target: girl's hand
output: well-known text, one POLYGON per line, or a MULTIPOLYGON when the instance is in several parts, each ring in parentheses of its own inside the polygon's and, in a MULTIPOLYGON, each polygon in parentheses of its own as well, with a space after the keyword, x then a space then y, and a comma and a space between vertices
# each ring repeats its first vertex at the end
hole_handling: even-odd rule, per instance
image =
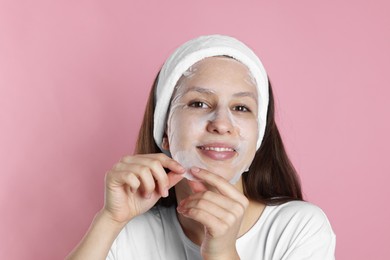
POLYGON ((231 184, 222 177, 199 168, 192 168, 191 170, 194 176, 204 183, 209 189, 206 191, 198 192, 181 201, 178 207, 178 212, 184 216, 192 219, 202 224, 205 228, 205 236, 201 245, 201 253, 204 259, 225 259, 238 258, 235 246, 238 235, 244 214, 249 202, 247 198, 231 184))
POLYGON ((126 224, 131 219, 147 211, 156 203, 159 198, 168 196, 168 190, 182 179, 185 169, 176 161, 161 153, 162 154, 146 154, 123 157, 106 175, 105 203, 103 213, 108 215, 111 219, 122 224, 126 224), (168 169, 172 172, 166 173, 164 168, 168 169))

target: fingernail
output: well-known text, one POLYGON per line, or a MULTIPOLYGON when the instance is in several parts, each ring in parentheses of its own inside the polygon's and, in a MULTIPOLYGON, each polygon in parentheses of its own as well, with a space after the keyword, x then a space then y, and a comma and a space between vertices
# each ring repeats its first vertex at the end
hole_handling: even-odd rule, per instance
POLYGON ((177 207, 177 211, 181 214, 185 213, 186 212, 186 208, 182 205, 180 205, 177 207))
POLYGON ((179 213, 184 216, 188 216, 188 211, 186 209, 182 208, 177 208, 178 213, 179 213))
POLYGON ((184 167, 179 164, 178 164, 180 169, 180 173, 184 173, 186 170, 184 167))
POLYGON ((191 172, 196 173, 200 171, 200 168, 196 167, 191 167, 191 172))
POLYGON ((168 189, 166 187, 163 192, 163 197, 168 197, 169 193, 168 189))

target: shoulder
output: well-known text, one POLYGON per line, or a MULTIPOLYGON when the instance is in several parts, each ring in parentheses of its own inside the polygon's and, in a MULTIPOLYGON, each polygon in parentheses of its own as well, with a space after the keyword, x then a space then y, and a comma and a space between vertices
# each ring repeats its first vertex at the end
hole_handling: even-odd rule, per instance
POLYGON ((319 229, 326 230, 331 234, 333 233, 330 223, 326 215, 323 210, 319 207, 311 203, 303 201, 291 201, 280 205, 272 206, 268 206, 269 213, 268 217, 274 221, 276 221, 280 224, 284 224, 290 226, 294 226, 304 228, 314 232, 319 229))
POLYGON ((267 205, 257 223, 243 236, 238 241, 238 250, 243 259, 253 259, 257 258, 264 259, 286 259, 293 260, 324 259, 334 259, 335 243, 335 236, 327 217, 321 208, 313 204, 302 201, 292 201, 277 205, 267 205))
POLYGON ((272 214, 284 218, 298 218, 304 220, 308 220, 310 219, 314 221, 323 222, 327 222, 328 220, 326 215, 322 209, 316 205, 308 202, 302 201, 290 201, 279 205, 273 206, 269 206, 272 214))
POLYGON ((292 201, 286 202, 278 205, 270 206, 268 207, 275 207, 276 209, 284 211, 284 212, 288 211, 295 212, 293 211, 310 212, 320 212, 322 211, 321 208, 316 205, 309 202, 298 200, 294 200, 292 201))
POLYGON ((300 257, 296 258, 291 259, 307 259, 306 255, 313 255, 321 256, 321 259, 331 259, 334 257, 335 243, 335 235, 327 216, 321 208, 313 204, 302 201, 292 201, 276 206, 269 206, 269 216, 268 214, 270 229, 276 230, 282 240, 285 240, 291 247, 286 250, 286 254, 292 256, 292 255, 300 257))

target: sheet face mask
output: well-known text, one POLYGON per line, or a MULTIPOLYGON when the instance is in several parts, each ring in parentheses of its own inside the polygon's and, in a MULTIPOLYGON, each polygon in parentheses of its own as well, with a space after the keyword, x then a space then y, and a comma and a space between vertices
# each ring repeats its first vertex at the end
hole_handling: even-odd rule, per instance
MULTIPOLYGON (((198 155, 199 151, 189 150, 183 143, 180 138, 180 131, 173 132, 172 129, 179 129, 183 131, 183 126, 192 126, 189 131, 196 137, 199 125, 214 118, 225 117, 229 117, 232 123, 236 125, 240 130, 240 142, 242 147, 237 147, 238 156, 233 160, 232 165, 237 163, 237 169, 234 169, 234 173, 229 173, 229 180, 233 183, 237 181, 243 171, 247 170, 254 157, 249 158, 245 158, 244 163, 239 163, 240 149, 244 149, 245 143, 250 139, 250 147, 255 142, 256 150, 260 147, 265 131, 269 96, 268 91, 268 79, 267 74, 260 60, 254 52, 246 45, 233 37, 215 34, 202 36, 191 40, 183 44, 173 52, 164 64, 160 71, 155 92, 155 101, 153 137, 157 146, 166 154, 176 160, 188 169, 193 166, 207 169, 217 174, 223 174, 218 171, 218 167, 208 164, 198 155), (247 127, 239 121, 235 114, 223 109, 217 110, 210 114, 199 117, 195 120, 186 120, 192 117, 184 116, 181 124, 175 123, 176 117, 190 111, 189 105, 181 102, 179 97, 174 94, 178 82, 183 75, 189 78, 193 76, 192 66, 198 62, 207 58, 223 56, 232 58, 244 65, 248 68, 251 77, 244 80, 247 82, 254 82, 257 90, 257 99, 258 103, 257 114, 257 126, 251 126, 251 129, 257 129, 257 141, 248 137, 246 131, 247 127), (169 143, 169 150, 163 149, 163 139, 164 133, 168 133, 169 143), (166 124, 171 124, 171 132, 167 131, 170 126, 166 124), (195 125, 194 121, 199 121, 195 125), (175 128, 172 127, 176 124, 175 128)), ((202 144, 196 143, 197 139, 194 137, 192 148, 202 144)), ((175 94, 179 95, 177 89, 175 94)), ((188 178, 192 177, 187 173, 188 178)))
MULTIPOLYGON (((215 170, 210 168, 210 165, 205 162, 200 156, 200 155, 192 150, 185 149, 181 149, 180 144, 180 140, 175 139, 176 131, 171 129, 169 136, 170 143, 170 150, 172 158, 180 163, 186 170, 184 177, 190 180, 197 181, 194 177, 190 172, 190 168, 195 166, 199 168, 208 170, 215 173, 215 170)), ((235 171, 233 176, 229 182, 235 184, 239 179, 243 173, 249 169, 250 164, 239 166, 242 159, 242 155, 235 158, 231 163, 232 167, 235 171)), ((213 120, 216 116, 216 111, 202 118, 199 118, 199 122, 195 123, 204 126, 208 120, 213 120)), ((234 149, 238 152, 247 149, 248 143, 243 136, 241 137, 241 141, 239 145, 234 149)), ((183 104, 177 104, 173 110, 172 115, 179 110, 185 110, 187 107, 183 104)), ((178 122, 172 119, 171 115, 168 120, 172 128, 176 128, 178 122)), ((194 142, 192 147, 196 147, 196 143, 194 142)), ((230 111, 228 111, 229 115, 231 117, 230 111)), ((238 124, 233 121, 232 124, 238 124)))
MULTIPOLYGON (((190 79, 198 72, 197 68, 190 67, 183 75, 176 88, 175 95, 172 100, 169 114, 167 122, 167 132, 170 145, 169 150, 173 159, 177 161, 187 170, 184 176, 186 179, 197 181, 190 172, 190 168, 194 166, 200 168, 205 169, 224 177, 228 179, 230 183, 235 184, 244 172, 248 170, 253 158, 249 158, 247 152, 258 136, 257 123, 257 117, 248 118, 241 115, 237 115, 233 114, 229 105, 229 98, 223 95, 221 99, 216 102, 215 107, 209 109, 191 107, 184 96, 187 92, 186 82, 190 79), (227 152, 235 155, 228 161, 227 168, 225 160, 206 162, 201 155, 201 151, 198 150, 200 146, 207 145, 208 141, 213 142, 212 138, 206 134, 209 139, 204 140, 204 135, 208 124, 216 120, 223 120, 239 133, 238 138, 233 139, 228 143, 230 147, 234 148, 234 152, 227 148, 221 148, 228 150, 227 152)), ((255 86, 250 73, 248 71, 248 77, 245 77, 246 84, 255 86)), ((216 93, 210 92, 217 97, 221 96, 216 93)), ((202 96, 200 93, 198 99, 202 101, 202 96)), ((225 142, 227 137, 224 137, 225 142)))

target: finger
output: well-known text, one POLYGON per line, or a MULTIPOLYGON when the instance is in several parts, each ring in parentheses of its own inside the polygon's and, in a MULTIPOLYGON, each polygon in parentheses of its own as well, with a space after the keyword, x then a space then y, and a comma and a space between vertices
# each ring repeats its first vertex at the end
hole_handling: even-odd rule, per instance
POLYGON ((216 237, 224 234, 228 232, 230 227, 227 223, 222 220, 213 213, 211 213, 203 209, 197 208, 190 208, 178 213, 188 218, 190 218, 200 223, 204 226, 205 226, 208 231, 212 236, 216 237))
POLYGON ((168 187, 168 189, 172 188, 174 186, 180 181, 184 178, 184 175, 174 174, 176 173, 170 172, 167 175, 169 184, 168 187))
POLYGON ((158 187, 158 192, 159 192, 161 196, 165 196, 167 192, 169 183, 166 172, 165 171, 160 162, 156 160, 147 160, 142 163, 147 163, 146 165, 138 164, 129 164, 129 166, 132 170, 133 171, 137 172, 141 175, 145 174, 149 174, 151 173, 158 187))
POLYGON ((139 188, 140 184, 139 180, 134 173, 129 172, 125 171, 120 171, 122 172, 113 172, 108 174, 106 178, 107 185, 109 186, 113 185, 115 187, 121 187, 125 185, 126 185, 130 188, 131 192, 135 192, 139 188))
MULTIPOLYGON (((150 160, 149 165, 148 163, 149 166, 152 170, 153 175, 155 178, 158 184, 160 194, 164 197, 168 195, 168 190, 170 187, 170 182, 168 178, 167 174, 164 168, 163 167, 170 169, 169 168, 175 169, 174 168, 179 165, 181 167, 178 163, 165 155, 163 157, 164 161, 154 160, 150 160)), ((173 171, 171 171, 171 175, 172 174, 176 173, 173 171)))
POLYGON ((121 162, 116 163, 112 168, 113 170, 118 171, 122 171, 126 169, 127 168, 127 164, 120 161, 121 162))
POLYGON ((137 170, 136 175, 138 178, 140 180, 142 189, 146 198, 150 198, 152 193, 154 192, 156 187, 154 178, 149 168, 142 166, 140 166, 138 172, 137 170))
MULTIPOLYGON (((130 171, 137 174, 142 179, 144 174, 152 174, 152 175, 154 179, 156 183, 157 181, 158 190, 161 196, 165 196, 167 192, 168 188, 168 179, 166 175, 166 173, 159 161, 155 160, 143 160, 142 162, 132 163, 120 163, 116 164, 115 168, 130 171), (149 165, 144 165, 147 164, 149 165)), ((155 187, 152 188, 155 189, 155 187)))
POLYGON ((182 174, 187 170, 178 162, 164 154, 158 154, 156 155, 164 168, 166 168, 175 173, 182 174))
POLYGON ((127 156, 122 159, 115 167, 117 168, 124 169, 128 168, 135 172, 138 171, 128 167, 135 167, 135 165, 142 165, 148 167, 152 169, 152 173, 158 184, 158 188, 160 195, 164 197, 168 195, 169 183, 166 172, 164 167, 170 169, 174 173, 182 174, 186 171, 180 164, 166 155, 161 153, 162 154, 147 154, 132 156, 127 156))
MULTIPOLYGON (((160 195, 164 197, 168 196, 168 189, 172 187, 168 178, 166 172, 164 168, 166 168, 171 171, 170 174, 182 174, 185 172, 185 168, 183 167, 177 162, 164 154, 152 154, 153 159, 149 158, 145 158, 145 161, 152 170, 152 172, 158 183, 160 195)), ((178 181, 173 184, 174 185, 183 178, 181 177, 174 179, 178 181)))
POLYGON ((193 193, 197 193, 202 192, 209 190, 211 190, 209 185, 205 185, 205 183, 198 180, 194 181, 190 180, 187 180, 188 185, 193 193))
POLYGON ((248 202, 247 198, 232 185, 227 180, 220 176, 212 173, 204 169, 196 168, 198 167, 192 167, 191 172, 195 177, 209 185, 216 188, 219 193, 226 196, 231 198, 236 201, 241 203, 244 208, 246 208, 248 204, 248 202))
POLYGON ((139 188, 141 183, 137 177, 134 173, 128 173, 128 177, 126 178, 130 181, 127 183, 129 187, 131 192, 134 193, 136 193, 138 189, 139 188))
POLYGON ((126 178, 131 178, 135 181, 133 181, 134 185, 129 185, 130 187, 136 190, 141 189, 142 192, 145 197, 150 198, 151 194, 155 189, 155 182, 151 171, 148 167, 141 165, 128 165, 127 169, 124 169, 127 171, 123 171, 117 172, 118 176, 122 176, 124 173, 128 173, 130 177, 126 178), (135 184, 137 183, 134 179, 134 177, 136 177, 139 183, 137 188, 135 184))
POLYGON ((215 192, 209 191, 197 193, 188 197, 180 202, 179 206, 187 208, 194 207, 199 207, 207 209, 209 211, 211 208, 211 204, 214 204, 223 209, 233 214, 237 217, 241 217, 245 212, 245 208, 238 202, 230 198, 215 192), (210 209, 206 208, 210 205, 210 209))
POLYGON ((241 217, 239 216, 234 215, 234 213, 230 212, 230 209, 227 209, 220 204, 216 204, 210 201, 203 199, 192 199, 190 200, 181 202, 178 207, 178 212, 184 212, 187 210, 196 208, 196 209, 205 211, 206 212, 212 215, 213 215, 222 221, 230 224, 234 223, 236 218, 241 217))
POLYGON ((152 160, 158 160, 164 168, 167 168, 172 171, 176 173, 183 173, 185 172, 185 168, 183 167, 176 161, 166 155, 162 153, 157 153, 159 154, 141 154, 133 156, 126 156, 121 159, 121 162, 127 163, 131 163, 140 162, 145 165, 148 165, 151 161, 152 160), (142 163, 140 159, 143 159, 144 163, 142 163))

